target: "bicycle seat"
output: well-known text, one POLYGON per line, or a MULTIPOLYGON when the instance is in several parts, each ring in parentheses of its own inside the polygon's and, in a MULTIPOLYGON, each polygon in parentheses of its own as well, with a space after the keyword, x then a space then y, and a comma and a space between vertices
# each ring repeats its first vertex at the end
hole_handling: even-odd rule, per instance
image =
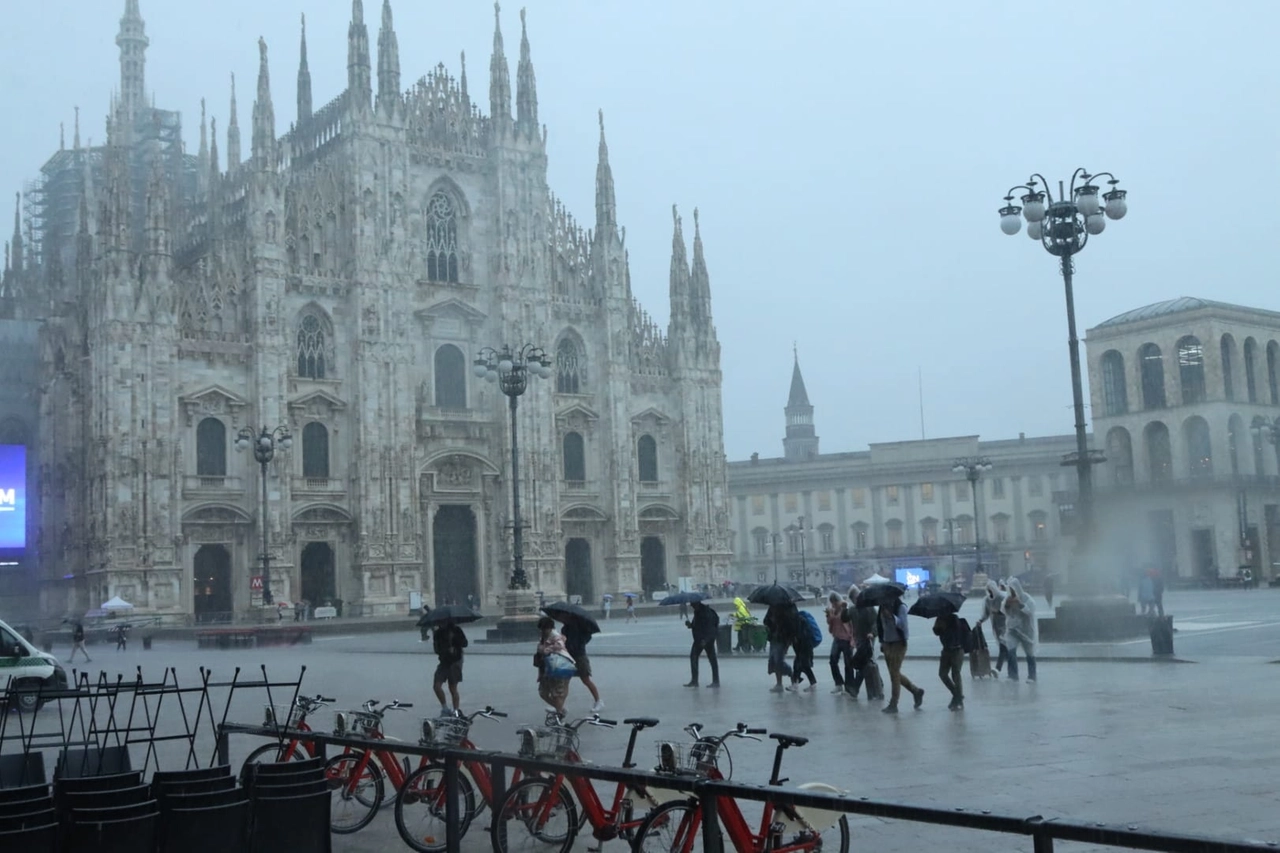
POLYGON ((808 743, 809 739, 807 737, 795 736, 779 733, 771 733, 769 737, 778 741, 781 746, 785 748, 793 746, 803 746, 808 743))
POLYGON ((643 730, 647 728, 656 727, 660 722, 658 719, 645 717, 632 718, 624 719, 623 723, 638 730, 643 730))

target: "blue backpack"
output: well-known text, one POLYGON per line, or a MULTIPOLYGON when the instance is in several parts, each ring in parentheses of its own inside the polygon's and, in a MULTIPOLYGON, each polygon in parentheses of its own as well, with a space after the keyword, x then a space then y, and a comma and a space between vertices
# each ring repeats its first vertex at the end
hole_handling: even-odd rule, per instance
POLYGON ((812 644, 814 648, 818 647, 821 643, 823 638, 822 632, 815 618, 809 611, 799 611, 802 620, 806 623, 812 639, 812 644))

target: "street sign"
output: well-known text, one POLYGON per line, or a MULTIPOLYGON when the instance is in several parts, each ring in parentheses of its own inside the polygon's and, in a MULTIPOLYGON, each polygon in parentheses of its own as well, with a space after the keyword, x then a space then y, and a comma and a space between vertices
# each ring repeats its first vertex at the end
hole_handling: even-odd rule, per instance
POLYGON ((251 576, 251 591, 256 592, 261 592, 263 589, 263 576, 251 576))

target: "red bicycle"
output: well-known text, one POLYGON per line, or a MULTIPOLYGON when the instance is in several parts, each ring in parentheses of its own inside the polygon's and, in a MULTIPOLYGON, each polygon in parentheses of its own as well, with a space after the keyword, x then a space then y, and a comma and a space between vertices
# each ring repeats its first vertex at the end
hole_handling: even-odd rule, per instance
POLYGON ((254 764, 304 760, 315 757, 319 754, 314 742, 286 736, 295 733, 303 733, 313 731, 306 721, 309 716, 327 705, 331 704, 336 700, 319 695, 314 697, 298 696, 292 706, 266 705, 264 711, 264 727, 279 731, 279 738, 277 742, 266 744, 252 751, 245 760, 243 768, 254 764))
MULTIPOLYGON (((324 768, 331 794, 331 831, 340 834, 354 833, 373 820, 384 801, 384 774, 392 786, 392 796, 402 788, 411 770, 408 759, 402 759, 388 748, 347 748, 343 753, 329 760, 324 768)), ((357 711, 339 712, 335 718, 334 735, 361 737, 381 742, 387 740, 382 731, 382 722, 386 712, 411 709, 413 705, 395 700, 380 707, 378 700, 369 700, 357 711)), ((422 766, 430 761, 423 755, 422 766)))
MULTIPOLYGON (((529 849, 569 851, 574 845, 580 826, 577 811, 579 802, 594 838, 601 842, 616 838, 631 839, 645 819, 634 816, 638 805, 646 814, 658 804, 649 791, 622 783, 617 784, 611 804, 606 808, 589 777, 569 774, 530 777, 510 787, 500 805, 495 807, 492 843, 495 853, 529 849)), ((594 715, 567 725, 521 729, 521 752, 523 756, 551 757, 570 763, 581 763, 578 747, 578 729, 584 724, 612 728, 618 723, 594 715)), ((632 718, 623 721, 632 728, 622 767, 635 767, 632 758, 638 733, 659 723, 654 718, 632 718)))
MULTIPOLYGON (((833 850, 849 853, 850 835, 847 817, 842 813, 795 807, 765 800, 758 831, 753 831, 736 801, 730 798, 719 798, 717 806, 719 821, 725 835, 737 853, 816 853, 833 850)), ((703 849, 701 807, 696 799, 685 798, 661 804, 649 814, 638 829, 633 846, 634 853, 694 853, 703 849)), ((750 729, 740 722, 736 728, 719 737, 699 737, 687 752, 697 768, 681 768, 668 763, 666 756, 676 756, 679 750, 663 749, 665 771, 672 772, 693 771, 712 779, 723 779, 715 765, 715 752, 729 736, 757 740, 764 729, 750 729)), ((778 786, 789 780, 779 777, 783 753, 792 746, 802 746, 808 742, 807 738, 774 733, 768 736, 778 741, 769 785, 778 786)), ((801 790, 840 794, 845 792, 824 783, 809 783, 800 786, 801 790)))

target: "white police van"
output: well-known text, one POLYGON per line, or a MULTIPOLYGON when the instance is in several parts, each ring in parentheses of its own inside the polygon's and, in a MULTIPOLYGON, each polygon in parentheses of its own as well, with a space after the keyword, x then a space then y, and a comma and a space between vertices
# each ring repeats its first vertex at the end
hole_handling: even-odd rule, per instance
POLYGON ((67 673, 54 656, 37 650, 9 625, 0 620, 0 706, 7 708, 12 706, 23 712, 35 712, 44 702, 39 692, 67 689, 68 684, 67 673))

